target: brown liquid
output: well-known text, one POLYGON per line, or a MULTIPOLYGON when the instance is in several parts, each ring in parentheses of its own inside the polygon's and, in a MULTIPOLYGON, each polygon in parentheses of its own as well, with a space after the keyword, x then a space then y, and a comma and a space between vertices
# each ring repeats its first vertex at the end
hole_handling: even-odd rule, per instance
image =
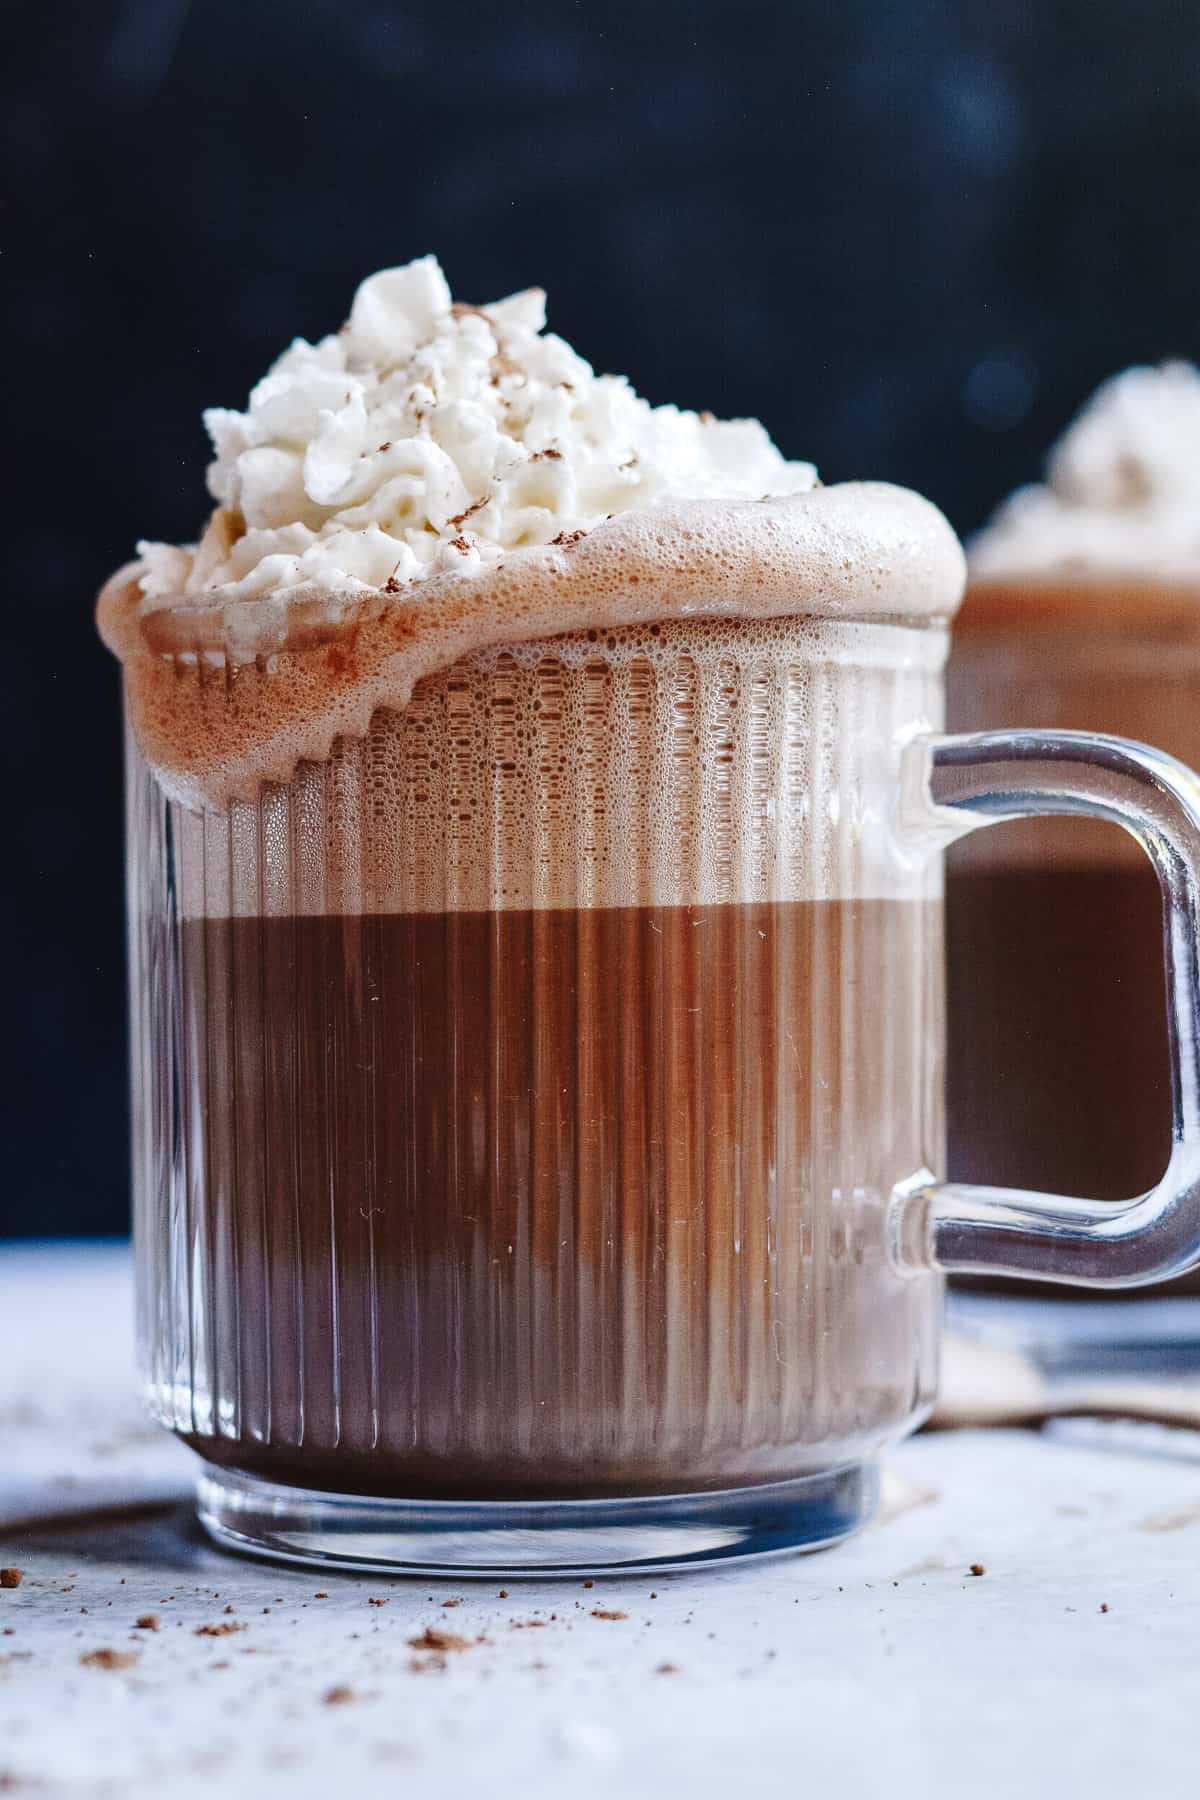
MULTIPOLYGON (((940 1119, 925 1112, 940 1087, 939 906, 917 901, 868 901, 288 918, 192 919, 179 926, 180 1110, 176 1155, 183 1241, 195 1247, 190 1315, 202 1337, 210 1418, 184 1433, 205 1457, 287 1483, 386 1495, 489 1498, 665 1492, 790 1477, 865 1455, 899 1432, 929 1399, 936 1369, 930 1279, 900 1280, 885 1262, 882 1211, 893 1184, 938 1156, 940 1119)), ((151 1291, 168 1297, 173 1277, 165 1268, 151 1291)))
POLYGON ((1150 864, 957 868, 952 857, 947 885, 948 1011, 947 1098, 950 1178, 1109 1200, 1125 1199, 1154 1186, 1165 1168, 1171 1141, 1171 1107, 1159 887, 1150 864))

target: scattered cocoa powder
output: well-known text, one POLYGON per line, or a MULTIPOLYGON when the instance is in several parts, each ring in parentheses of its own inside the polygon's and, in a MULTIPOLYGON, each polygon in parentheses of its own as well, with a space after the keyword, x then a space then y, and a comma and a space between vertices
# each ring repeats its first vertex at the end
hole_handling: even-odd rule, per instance
POLYGON ((368 1604, 373 1607, 381 1607, 386 1606, 390 1601, 386 1598, 369 1597, 368 1604))
POLYGON ((328 1689, 322 1697, 322 1703, 327 1706, 338 1706, 352 1703, 356 1701, 358 1697, 354 1689, 346 1685, 339 1685, 328 1689))
POLYGON ((5 1567, 0 1569, 0 1588, 7 1589, 14 1589, 20 1586, 23 1576, 23 1571, 17 1567, 5 1567))
POLYGON ((209 1637, 221 1637, 243 1631, 247 1628, 243 1623, 230 1620, 212 1624, 206 1624, 194 1628, 194 1635, 209 1637))
POLYGON ((597 1619, 615 1621, 626 1620, 629 1616, 627 1612, 622 1610, 592 1609, 591 1616, 597 1619))
POLYGON ((449 1609, 458 1607, 462 1603, 460 1598, 451 1598, 442 1602, 443 1609, 449 1609))
POLYGON ((408 1640, 409 1647, 418 1650, 424 1650, 442 1653, 462 1651, 470 1647, 470 1640, 463 1636, 433 1627, 426 1627, 422 1633, 408 1640))
POLYGON ((117 1671, 133 1666, 139 1659, 139 1653, 135 1651, 121 1651, 111 1648, 100 1648, 80 1655, 81 1665, 108 1671, 117 1671))
POLYGON ((138 1616, 134 1626, 139 1630, 150 1631, 158 1631, 160 1623, 160 1616, 156 1613, 148 1613, 138 1616))

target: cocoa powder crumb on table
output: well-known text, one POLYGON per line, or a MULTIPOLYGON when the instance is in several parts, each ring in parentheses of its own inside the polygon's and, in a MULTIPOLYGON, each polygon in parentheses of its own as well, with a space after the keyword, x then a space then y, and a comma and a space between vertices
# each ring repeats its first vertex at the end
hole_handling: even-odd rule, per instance
POLYGON ((658 1674, 673 1674, 681 1672, 679 1666, 669 1662, 665 1662, 657 1666, 655 1672, 658 1674))
POLYGON ((212 1624, 207 1624, 196 1627, 193 1634, 208 1637, 220 1637, 246 1630, 245 1624, 231 1620, 212 1624))
POLYGON ((136 1617, 135 1626, 138 1630, 152 1631, 158 1631, 161 1619, 157 1613, 147 1613, 136 1617))
POLYGON ((501 1589, 498 1595, 499 1598, 506 1599, 509 1597, 509 1590, 501 1589))
POLYGON ((420 1635, 410 1638, 408 1642, 410 1648, 435 1652, 462 1651, 470 1647, 470 1640, 460 1635, 427 1626, 420 1635))
POLYGON ((986 1572, 986 1566, 979 1562, 975 1562, 970 1565, 968 1573, 973 1577, 982 1577, 986 1572))
POLYGON ((110 1648, 102 1648, 82 1654, 79 1659, 82 1665, 108 1671, 115 1671, 133 1666, 139 1660, 139 1653, 135 1651, 120 1651, 110 1648))
POLYGON ((8 1567, 0 1568, 0 1588, 7 1589, 14 1589, 20 1586, 23 1576, 23 1572, 19 1567, 8 1567))
POLYGON ((598 1609, 592 1609, 591 1616, 596 1619, 615 1621, 626 1620, 629 1616, 626 1611, 613 1609, 598 1609))
POLYGON ((460 1598, 452 1598, 441 1602, 443 1609, 449 1609, 458 1607, 462 1603, 460 1598))
POLYGON ((335 1706, 353 1703, 358 1697, 354 1689, 347 1685, 339 1685, 328 1689, 322 1697, 322 1703, 327 1706, 335 1706))
POLYGON ((595 1584, 593 1579, 589 1578, 583 1581, 582 1585, 584 1589, 592 1589, 595 1584))

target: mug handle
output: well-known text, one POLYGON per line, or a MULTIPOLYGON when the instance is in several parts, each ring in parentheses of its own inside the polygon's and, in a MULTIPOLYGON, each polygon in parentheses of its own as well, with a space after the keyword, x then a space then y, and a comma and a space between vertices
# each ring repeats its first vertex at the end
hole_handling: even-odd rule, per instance
POLYGON ((889 1240, 893 1261, 906 1273, 941 1270, 1008 1275, 1099 1288, 1140 1286, 1179 1275, 1200 1258, 1200 778, 1171 756, 1122 738, 1071 731, 1006 730, 962 735, 921 735, 910 740, 903 752, 900 807, 900 839, 929 853, 986 824, 1032 815, 1082 815, 1118 823, 1135 837, 1154 865, 1162 891, 1172 1098, 1172 1147, 1165 1173, 1153 1189, 1123 1202, 1100 1202, 1023 1190, 938 1182, 925 1170, 899 1185, 892 1193, 889 1240))

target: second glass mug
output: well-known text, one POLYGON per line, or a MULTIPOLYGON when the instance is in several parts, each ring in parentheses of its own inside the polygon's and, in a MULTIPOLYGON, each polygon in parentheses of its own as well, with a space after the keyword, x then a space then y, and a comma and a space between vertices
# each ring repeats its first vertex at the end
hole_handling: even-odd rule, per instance
POLYGON ((875 1505, 879 1452, 920 1423, 936 1392, 943 1270, 995 1271, 1098 1285, 1136 1284, 1179 1271, 1200 1253, 1197 986, 1200 789, 1183 767, 1139 745, 1066 731, 940 736, 945 624, 807 617, 766 622, 684 621, 484 651, 421 683, 410 704, 225 812, 194 812, 166 799, 129 736, 128 792, 139 1357, 153 1412, 204 1457, 199 1511, 218 1541, 261 1554, 354 1567, 486 1575, 661 1568, 829 1544, 864 1523, 875 1505), (1080 812, 1120 822, 1141 842, 1163 885, 1175 1148, 1162 1183, 1128 1205, 943 1185, 942 849, 951 839, 1001 816, 1080 812))

